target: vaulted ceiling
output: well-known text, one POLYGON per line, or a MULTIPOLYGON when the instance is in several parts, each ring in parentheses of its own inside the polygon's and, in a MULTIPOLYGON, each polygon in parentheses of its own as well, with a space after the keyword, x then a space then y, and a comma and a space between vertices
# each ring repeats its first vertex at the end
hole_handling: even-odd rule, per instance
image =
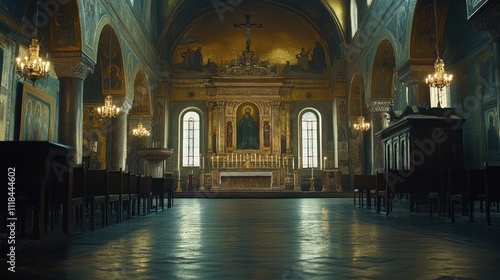
POLYGON ((204 53, 204 58, 210 58, 218 63, 223 63, 236 56, 238 52, 245 50, 245 29, 232 27, 234 23, 244 23, 246 14, 251 16, 250 23, 262 23, 262 28, 252 30, 252 49, 259 55, 261 60, 268 60, 272 63, 284 65, 287 60, 295 60, 295 55, 303 48, 308 49, 314 47, 317 41, 325 48, 327 60, 331 63, 336 57, 341 57, 341 49, 345 44, 344 35, 346 12, 345 1, 333 0, 328 1, 298 0, 273 1, 269 0, 223 1, 193 1, 185 0, 178 2, 176 6, 159 1, 158 30, 159 34, 158 49, 161 59, 168 64, 174 65, 180 62, 182 52, 189 48, 195 49, 201 47, 204 53))

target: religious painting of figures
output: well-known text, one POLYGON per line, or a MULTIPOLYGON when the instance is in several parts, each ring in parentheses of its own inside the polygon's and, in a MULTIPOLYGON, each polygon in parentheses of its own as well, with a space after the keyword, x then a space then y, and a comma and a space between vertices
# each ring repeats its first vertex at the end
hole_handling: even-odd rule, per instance
POLYGON ((27 83, 23 83, 23 88, 20 129, 19 139, 26 141, 50 141, 54 140, 54 134, 53 132, 54 128, 55 114, 54 99, 43 92, 27 83))
POLYGON ((495 105, 491 106, 488 106, 484 113, 485 146, 486 152, 496 152, 500 151, 499 131, 498 114, 497 110, 495 105))
POLYGON ((258 108, 254 104, 250 103, 245 103, 239 106, 237 114, 237 149, 259 149, 260 145, 259 140, 259 115, 258 108))

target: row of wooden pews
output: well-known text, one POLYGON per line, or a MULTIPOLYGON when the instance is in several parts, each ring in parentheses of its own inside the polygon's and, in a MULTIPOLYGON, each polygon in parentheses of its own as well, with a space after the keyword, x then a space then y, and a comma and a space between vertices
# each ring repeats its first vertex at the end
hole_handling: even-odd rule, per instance
POLYGON ((409 202, 410 211, 419 211, 419 206, 423 201, 427 201, 431 218, 435 208, 438 214, 448 216, 451 222, 455 222, 455 207, 459 203, 463 216, 469 216, 469 221, 472 223, 476 202, 479 202, 479 211, 485 214, 486 225, 491 225, 491 206, 496 203, 496 210, 500 213, 500 166, 485 165, 484 169, 452 169, 406 170, 389 170, 384 173, 378 173, 374 175, 354 175, 353 179, 354 193, 353 197, 355 206, 363 207, 365 195, 367 208, 371 208, 372 200, 376 207, 376 212, 384 212, 388 215, 392 210, 394 200, 403 197, 409 202))
POLYGON ((93 170, 87 169, 85 165, 81 165, 73 167, 73 194, 72 205, 74 212, 74 220, 82 232, 84 229, 85 221, 87 216, 89 217, 91 230, 95 230, 97 222, 97 218, 100 217, 101 228, 109 225, 113 219, 115 223, 123 222, 123 218, 129 219, 134 216, 149 214, 153 208, 153 198, 157 196, 156 205, 156 212, 160 203, 163 211, 163 200, 166 196, 170 208, 173 204, 173 179, 170 175, 166 174, 164 178, 153 178, 149 176, 132 174, 121 170, 112 171, 110 170, 93 170), (156 187, 159 183, 162 187, 156 187))

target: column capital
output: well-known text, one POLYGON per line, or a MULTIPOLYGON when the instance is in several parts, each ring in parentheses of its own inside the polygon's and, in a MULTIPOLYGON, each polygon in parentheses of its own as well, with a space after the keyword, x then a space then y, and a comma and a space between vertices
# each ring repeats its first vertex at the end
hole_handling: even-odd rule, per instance
POLYGON ((54 54, 53 62, 55 71, 58 77, 61 78, 66 77, 79 79, 84 80, 89 73, 93 73, 94 69, 94 64, 87 56, 82 54, 78 56, 69 56, 57 54, 54 54))
POLYGON ((122 113, 126 115, 128 115, 133 103, 132 98, 126 95, 111 95, 113 99, 113 103, 118 107, 120 108, 120 114, 122 113))
POLYGON ((392 104, 392 100, 390 99, 377 99, 375 100, 371 100, 366 102, 367 107, 368 111, 373 113, 376 112, 388 112, 392 104))

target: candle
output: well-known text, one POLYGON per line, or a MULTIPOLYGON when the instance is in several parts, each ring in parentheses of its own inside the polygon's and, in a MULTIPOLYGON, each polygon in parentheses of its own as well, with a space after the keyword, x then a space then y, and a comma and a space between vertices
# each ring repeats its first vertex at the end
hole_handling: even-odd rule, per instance
POLYGON ((213 156, 211 156, 211 160, 212 168, 214 167, 214 160, 213 156))
POLYGON ((204 171, 204 158, 201 154, 200 156, 202 160, 202 168, 204 171))
POLYGON ((313 173, 313 168, 311 164, 311 178, 314 178, 313 173))
POLYGON ((259 153, 259 166, 263 165, 262 164, 261 160, 261 156, 259 153))
POLYGON ((231 153, 231 163, 234 164, 234 153, 231 153))
POLYGON ((292 157, 292 170, 296 169, 294 167, 294 157, 292 157))
POLYGON ((301 158, 302 157, 298 156, 298 169, 302 168, 301 167, 301 158))
POLYGON ((324 157, 323 168, 324 169, 326 169, 326 165, 327 157, 324 157))

